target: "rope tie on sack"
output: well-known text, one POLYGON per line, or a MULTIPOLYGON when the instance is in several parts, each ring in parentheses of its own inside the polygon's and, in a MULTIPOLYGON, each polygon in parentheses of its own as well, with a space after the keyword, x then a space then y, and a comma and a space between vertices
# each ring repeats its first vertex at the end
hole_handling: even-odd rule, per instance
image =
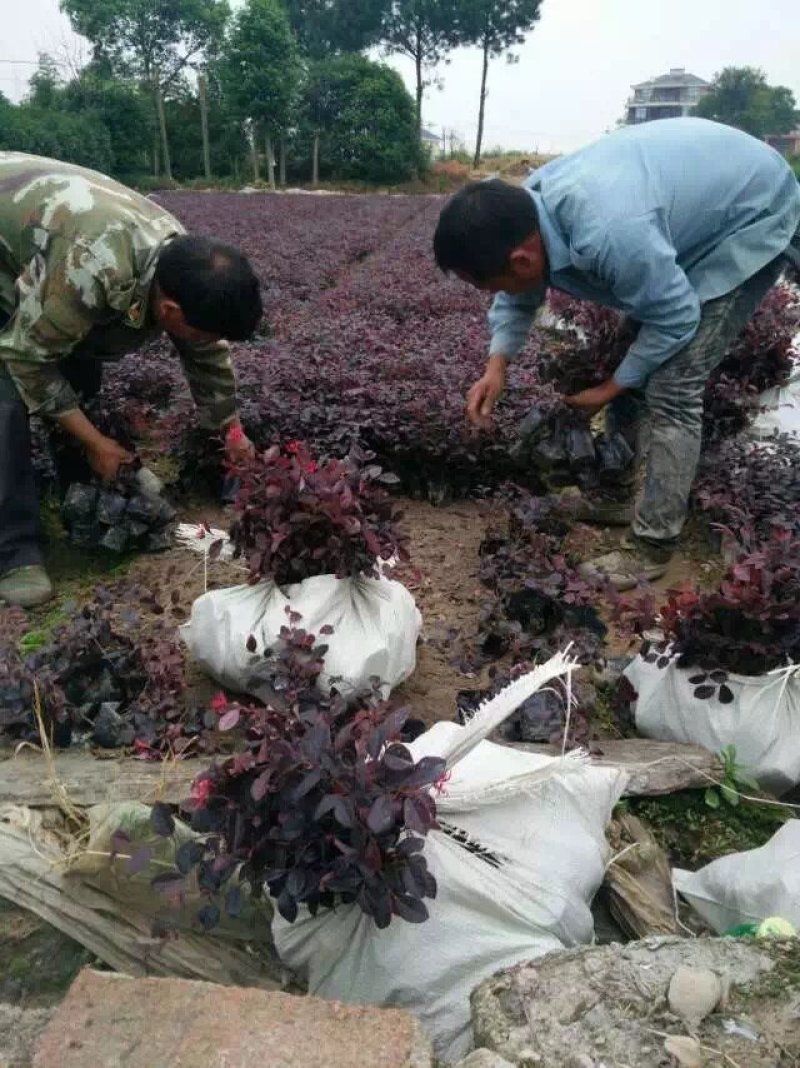
POLYGON ((790 680, 796 677, 800 677, 800 663, 791 662, 779 668, 766 673, 767 677, 774 680, 766 684, 764 688, 766 691, 779 682, 781 686, 775 706, 776 708, 781 702, 790 680))

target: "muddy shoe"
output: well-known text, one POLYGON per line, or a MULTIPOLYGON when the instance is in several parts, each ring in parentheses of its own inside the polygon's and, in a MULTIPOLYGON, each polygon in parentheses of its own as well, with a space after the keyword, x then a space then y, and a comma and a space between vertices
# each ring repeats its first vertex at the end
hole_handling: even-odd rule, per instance
POLYGON ((608 497, 590 495, 583 493, 564 495, 561 499, 560 512, 565 518, 578 522, 601 526, 630 526, 634 517, 634 503, 632 499, 618 501, 608 497))
POLYGON ((0 577, 0 602, 24 608, 31 608, 45 603, 53 597, 53 588, 47 573, 41 565, 32 565, 13 569, 0 577))
POLYGON ((578 569, 583 577, 592 581, 609 582, 620 592, 635 588, 643 579, 654 581, 662 577, 666 572, 673 552, 669 549, 659 549, 628 538, 623 538, 620 549, 580 564, 578 569))

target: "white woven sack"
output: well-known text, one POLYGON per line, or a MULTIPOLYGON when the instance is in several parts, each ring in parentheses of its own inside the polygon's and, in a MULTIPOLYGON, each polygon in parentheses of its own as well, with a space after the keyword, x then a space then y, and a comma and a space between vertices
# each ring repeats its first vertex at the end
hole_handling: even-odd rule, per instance
POLYGON ((731 744, 736 750, 737 762, 745 766, 764 788, 780 796, 800 781, 800 672, 791 668, 762 676, 728 675, 727 684, 734 694, 734 702, 721 704, 716 696, 705 700, 694 698, 695 686, 688 681, 699 669, 680 669, 674 660, 664 669, 637 656, 624 673, 638 695, 635 711, 636 730, 646 738, 701 745, 715 754, 731 744))
POLYGON ((308 979, 310 993, 349 1002, 404 1007, 417 1015, 433 1039, 437 1056, 446 1061, 460 1059, 471 1047, 469 997, 474 987, 500 969, 563 947, 590 942, 594 932, 589 904, 602 881, 608 852, 604 829, 628 778, 618 769, 592 766, 583 754, 552 759, 482 741, 469 745, 496 718, 477 731, 451 723, 439 723, 409 746, 416 760, 427 755, 446 757, 451 775, 436 798, 438 818, 444 829, 427 835, 424 855, 439 887, 436 899, 427 901, 429 920, 417 926, 396 919, 383 931, 355 905, 300 918, 290 925, 277 915, 272 924, 276 947, 285 964, 308 979))
POLYGON ((194 602, 189 622, 181 628, 181 634, 195 660, 204 671, 228 689, 265 698, 262 686, 252 680, 253 669, 278 639, 281 628, 288 625, 287 607, 300 615, 299 625, 328 646, 318 686, 327 693, 333 683, 345 697, 370 687, 373 676, 381 679, 386 694, 412 674, 416 664, 416 647, 422 620, 411 593, 400 583, 386 578, 338 579, 332 575, 312 577, 283 591, 270 581, 207 592, 194 602), (333 634, 320 636, 322 626, 333 627, 333 634), (255 639, 255 651, 249 651, 246 644, 251 636, 255 639))
POLYGON ((759 402, 762 410, 751 425, 750 433, 755 439, 762 439, 770 437, 774 434, 787 434, 800 441, 800 370, 796 370, 786 386, 772 388, 762 393, 759 402))
POLYGON ((800 929, 800 819, 789 820, 763 847, 719 858, 695 873, 676 868, 673 872, 673 881, 676 889, 715 932, 722 933, 742 924, 759 923, 770 917, 781 917, 800 929))

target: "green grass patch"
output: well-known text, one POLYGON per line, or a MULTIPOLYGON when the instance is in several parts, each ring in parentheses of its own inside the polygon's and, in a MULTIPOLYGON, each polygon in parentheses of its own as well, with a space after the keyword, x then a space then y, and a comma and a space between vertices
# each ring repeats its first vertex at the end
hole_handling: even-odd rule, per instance
POLYGON ((706 804, 703 791, 683 791, 666 797, 630 799, 622 804, 648 825, 673 866, 694 870, 724 855, 753 849, 764 845, 791 816, 790 809, 742 801, 737 807, 725 805, 713 810, 706 804))

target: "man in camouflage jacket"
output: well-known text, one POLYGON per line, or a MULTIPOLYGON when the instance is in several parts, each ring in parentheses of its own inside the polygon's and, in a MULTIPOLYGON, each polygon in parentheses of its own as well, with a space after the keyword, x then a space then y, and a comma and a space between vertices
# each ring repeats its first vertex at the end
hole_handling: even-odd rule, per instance
MULTIPOLYGON (((83 446, 89 464, 100 477, 110 480, 131 457, 118 443, 100 433, 81 410, 81 401, 99 389, 101 362, 117 359, 164 332, 174 342, 202 422, 211 432, 238 424, 235 383, 227 340, 244 340, 254 332, 262 313, 258 282, 246 258, 236 250, 209 239, 186 235, 180 223, 157 204, 96 172, 35 156, 0 151, 0 601, 28 606, 45 601, 53 593, 41 557, 38 511, 31 458, 28 417, 31 413, 55 422, 83 446)), ((253 447, 241 435, 229 436, 237 455, 253 447)))

